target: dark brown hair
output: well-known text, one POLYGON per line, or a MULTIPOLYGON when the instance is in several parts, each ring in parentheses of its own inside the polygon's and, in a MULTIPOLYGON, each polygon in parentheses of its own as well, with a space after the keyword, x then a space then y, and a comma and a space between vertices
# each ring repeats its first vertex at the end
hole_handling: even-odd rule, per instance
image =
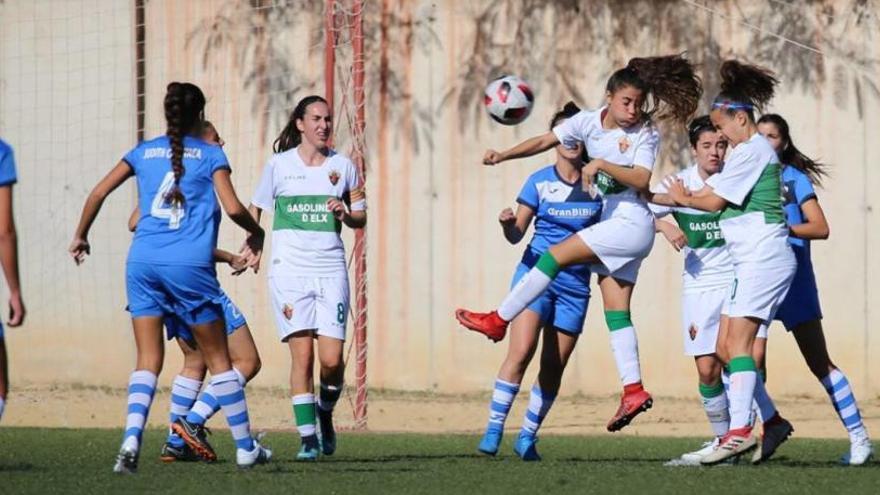
POLYGON ((645 95, 645 102, 650 104, 643 110, 646 118, 661 120, 670 119, 685 125, 697 109, 702 92, 702 85, 700 79, 696 74, 693 66, 682 54, 657 57, 634 58, 629 61, 627 66, 614 72, 606 84, 606 90, 612 94, 623 87, 630 86, 643 91, 645 95))
POLYGON ((165 198, 169 203, 181 205, 186 201, 180 187, 180 181, 185 172, 183 163, 184 151, 184 136, 201 129, 202 114, 206 101, 203 93, 196 85, 189 83, 172 82, 168 85, 164 101, 164 110, 167 126, 166 134, 170 142, 171 154, 171 163, 174 176, 174 185, 165 198))
POLYGON ((770 113, 762 115, 757 123, 771 123, 775 125, 779 131, 782 139, 782 149, 779 155, 780 161, 785 165, 790 165, 807 175, 810 181, 815 184, 821 185, 821 179, 828 176, 827 168, 827 164, 815 161, 800 151, 794 144, 790 135, 789 125, 785 119, 779 115, 770 113))
POLYGON ((773 98, 776 85, 778 81, 772 71, 758 66, 742 63, 735 60, 728 60, 722 63, 720 70, 721 80, 721 93, 713 100, 712 109, 722 109, 732 116, 737 111, 745 111, 753 123, 756 110, 760 111, 773 98))
POLYGON ((305 97, 299 101, 291 115, 288 122, 278 137, 273 144, 273 152, 280 153, 296 147, 301 143, 302 139, 301 133, 296 125, 296 121, 304 118, 307 107, 313 103, 322 102, 327 104, 327 102, 323 97, 316 95, 311 95, 305 97))
POLYGON ((716 128, 711 121, 709 115, 703 115, 692 120, 688 125, 688 133, 689 141, 692 147, 695 148, 700 137, 704 132, 716 132, 716 128))

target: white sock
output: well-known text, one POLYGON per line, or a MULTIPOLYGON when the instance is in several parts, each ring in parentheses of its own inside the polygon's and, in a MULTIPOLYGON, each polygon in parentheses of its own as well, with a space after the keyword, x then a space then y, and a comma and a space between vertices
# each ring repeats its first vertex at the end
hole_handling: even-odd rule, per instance
POLYGON ((509 322, 524 310, 548 288, 552 280, 548 275, 543 272, 536 266, 524 275, 509 293, 502 302, 497 311, 499 316, 504 320, 509 322))
POLYGON ((720 437, 727 433, 729 429, 730 421, 729 406, 726 394, 722 383, 719 383, 714 386, 710 386, 700 383, 699 388, 703 406, 715 436, 720 437))
POLYGON ((737 356, 732 359, 730 365, 730 386, 728 394, 728 398, 730 405, 730 430, 749 427, 749 419, 752 403, 754 399, 757 376, 754 360, 751 356, 737 356))
POLYGON ((777 410, 772 400, 766 390, 765 385, 761 377, 758 377, 755 384, 754 401, 757 408, 760 420, 763 423, 771 419, 777 414, 777 410))
POLYGON ((611 347, 620 377, 621 381, 624 386, 641 381, 639 356, 638 351, 638 343, 634 327, 628 326, 610 332, 610 337, 611 347))

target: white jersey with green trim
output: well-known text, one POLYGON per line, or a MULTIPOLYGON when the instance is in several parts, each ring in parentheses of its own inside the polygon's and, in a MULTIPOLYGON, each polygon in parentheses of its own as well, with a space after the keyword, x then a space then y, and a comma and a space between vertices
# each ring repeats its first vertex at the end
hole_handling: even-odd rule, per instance
MULTIPOLYGON (((605 129, 602 124, 602 118, 607 108, 603 107, 594 111, 583 110, 554 127, 553 131, 557 138, 563 145, 572 146, 577 142, 583 142, 590 157, 602 159, 614 164, 632 167, 638 166, 651 171, 655 164, 660 144, 660 138, 656 127, 648 121, 626 128, 605 129)), ((621 184, 607 174, 600 172, 596 178, 596 185, 603 197, 603 219, 620 211, 634 207, 647 213, 646 202, 635 189, 621 184)))
MULTIPOLYGON (((687 238, 687 245, 681 250, 685 256, 683 276, 683 292, 688 293, 698 292, 729 286, 734 278, 733 262, 725 243, 719 224, 720 212, 712 213, 691 208, 679 207, 671 207, 649 204, 650 208, 657 218, 671 214, 687 238)), ((698 191, 705 186, 696 164, 675 174, 690 191, 698 191)), ((667 189, 662 182, 653 188, 654 193, 666 193, 667 189)))
MULTIPOLYGON (((358 171, 350 159, 332 150, 320 166, 307 166, 299 155, 298 147, 275 155, 267 162, 251 203, 265 211, 274 211, 271 262, 269 276, 302 276, 333 277, 347 273, 344 246, 340 235, 342 223, 328 209, 326 203, 331 198, 343 199, 358 188, 358 171)), ((362 199, 351 204, 351 210, 364 210, 366 202, 362 199)))
POLYGON ((781 165, 776 153, 768 141, 756 132, 750 139, 737 145, 729 155, 721 172, 710 177, 705 183, 713 188, 715 194, 726 200, 727 204, 721 212, 719 223, 734 264, 768 264, 791 263, 794 258, 788 243, 788 229, 785 223, 781 177, 781 165))

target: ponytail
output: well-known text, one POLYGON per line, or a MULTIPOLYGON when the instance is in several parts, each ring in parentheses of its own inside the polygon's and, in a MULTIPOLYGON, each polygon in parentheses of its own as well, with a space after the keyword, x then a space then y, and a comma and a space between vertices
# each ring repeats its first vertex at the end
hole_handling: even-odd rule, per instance
POLYGON ((327 104, 327 102, 323 97, 316 95, 310 95, 300 100, 291 115, 287 124, 273 143, 273 152, 280 153, 295 148, 301 143, 302 139, 301 133, 296 124, 297 120, 303 120, 307 107, 313 103, 320 102, 327 104))
POLYGON ((745 111, 753 123, 754 121, 755 110, 761 111, 766 104, 773 98, 778 81, 772 71, 761 67, 741 63, 734 60, 727 60, 720 67, 721 83, 721 91, 712 104, 712 109, 721 109, 732 115, 737 111, 745 111))
POLYGON ((185 198, 180 187, 180 181, 185 172, 185 168, 183 164, 184 148, 184 136, 200 129, 201 119, 205 104, 205 97, 201 90, 196 86, 190 83, 173 82, 168 85, 164 103, 164 108, 167 127, 166 134, 170 142, 171 154, 171 164, 174 175, 174 184, 165 199, 171 204, 179 206, 185 203, 185 198))
POLYGON ((701 80, 695 73, 693 65, 682 54, 674 55, 631 59, 626 66, 612 74, 606 85, 606 90, 612 94, 624 86, 630 86, 643 91, 645 95, 645 101, 650 101, 650 105, 644 112, 646 119, 671 120, 685 125, 697 109, 702 92, 701 80))
POLYGON ((828 177, 827 164, 815 161, 800 151, 794 144, 790 135, 790 130, 787 121, 780 115, 771 113, 762 115, 757 124, 770 123, 776 126, 779 131, 783 146, 779 156, 780 160, 783 164, 792 166, 807 175, 812 184, 821 185, 822 178, 828 177))

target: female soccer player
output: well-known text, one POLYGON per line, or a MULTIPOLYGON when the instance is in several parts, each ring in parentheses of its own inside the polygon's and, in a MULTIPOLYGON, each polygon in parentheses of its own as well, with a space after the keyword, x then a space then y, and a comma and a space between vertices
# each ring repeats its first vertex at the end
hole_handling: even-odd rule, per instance
MULTIPOLYGON (((729 362, 730 386, 728 397, 730 404, 730 428, 716 450, 701 459, 701 464, 714 464, 755 448, 757 443, 751 432, 749 418, 756 387, 757 373, 752 347, 760 326, 769 323, 786 294, 794 274, 796 263, 788 244, 782 206, 779 159, 768 141, 758 133, 753 113, 772 98, 777 80, 767 70, 733 61, 725 61, 721 68, 721 92, 713 102, 710 116, 713 123, 733 148, 721 172, 709 178, 702 189, 693 192, 679 180, 667 181, 668 196, 659 201, 660 194, 653 197, 654 202, 712 212, 720 212, 719 225, 733 263, 735 278, 722 314, 727 317, 726 328, 719 337, 718 347, 723 359, 729 362)), ((757 460, 773 452, 761 452, 757 460)))
MULTIPOLYGON (((816 281, 811 260, 810 240, 828 239, 829 229, 823 210, 818 201, 813 185, 818 184, 825 173, 825 165, 817 162, 802 153, 793 143, 787 121, 778 114, 765 114, 758 121, 758 131, 770 142, 783 164, 782 177, 784 196, 784 206, 789 232, 788 240, 794 252, 797 263, 797 270, 789 292, 779 308, 776 316, 793 335, 810 370, 825 388, 833 405, 849 434, 851 443, 850 452, 842 457, 841 461, 848 465, 862 465, 873 455, 873 448, 848 381, 843 372, 831 361, 824 336, 816 281)), ((757 340, 763 354, 766 341, 757 340)))
POLYGON ((626 426, 636 415, 652 406, 653 400, 642 384, 636 335, 630 316, 631 297, 641 262, 650 253, 654 237, 653 217, 639 193, 647 190, 659 147, 659 135, 654 121, 670 118, 685 124, 695 111, 703 88, 690 63, 680 55, 648 58, 635 58, 609 78, 606 87, 607 106, 594 111, 583 111, 561 123, 550 132, 531 138, 503 152, 487 150, 483 162, 487 165, 529 156, 548 150, 560 143, 572 148, 577 141, 583 143, 592 161, 583 168, 582 175, 589 181, 595 175, 603 197, 603 209, 600 222, 549 248, 506 297, 497 311, 481 314, 463 310, 456 311, 456 318, 466 327, 484 334, 494 341, 503 340, 509 322, 547 289, 561 268, 575 264, 591 263, 598 276, 613 352, 624 389, 619 409, 607 425, 608 431, 616 431, 626 426))
MULTIPOLYGON (((528 410, 513 450, 524 460, 541 460, 535 447, 537 431, 556 397, 564 369, 582 331, 590 293, 588 265, 572 265, 562 271, 543 294, 511 322, 511 337, 507 356, 498 373, 490 405, 489 424, 477 450, 488 455, 496 455, 501 441, 504 424, 525 372, 536 350, 539 336, 543 327, 543 343, 538 381, 532 386, 528 410)), ((505 238, 514 245, 523 238, 530 223, 535 219, 535 232, 514 275, 512 286, 529 271, 548 247, 562 241, 572 233, 583 229, 597 221, 601 210, 601 201, 584 191, 580 173, 584 165, 582 143, 574 147, 556 146, 556 162, 532 174, 526 181, 517 199, 518 206, 515 214, 510 208, 503 209, 499 218, 505 238)), ((569 103, 555 114, 550 123, 551 129, 580 110, 574 103, 569 103)))
MULTIPOLYGON (((231 366, 224 326, 221 293, 213 262, 220 214, 217 197, 231 219, 248 232, 249 259, 254 263, 262 249, 264 232, 239 202, 231 182, 228 160, 220 147, 206 143, 197 137, 201 128, 205 98, 201 90, 193 84, 174 82, 168 85, 164 103, 167 126, 166 135, 141 143, 127 154, 94 188, 87 199, 69 251, 75 262, 81 264, 90 251, 88 233, 106 197, 131 176, 136 176, 141 214, 126 265, 127 298, 138 352, 136 368, 129 381, 127 422, 122 445, 113 470, 118 473, 136 473, 143 429, 151 404, 164 355, 162 329, 164 314, 173 313, 181 315, 190 327, 212 375, 212 383, 235 440, 237 464, 243 468, 267 461, 272 455, 251 437, 245 394, 231 366)), ((176 422, 174 429, 196 452, 203 453, 205 447, 176 422)))
MULTIPOLYGON (((723 306, 729 295, 730 286, 734 279, 734 267, 718 223, 720 214, 680 207, 650 206, 657 218, 657 231, 663 233, 676 250, 683 250, 685 255, 683 278, 682 317, 685 354, 694 357, 699 379, 699 392, 715 438, 698 450, 686 453, 671 463, 675 464, 699 464, 701 459, 716 449, 729 428, 730 419, 727 396, 722 381, 722 368, 725 363, 716 352, 723 306), (677 225, 658 219, 671 214, 677 225)), ((675 175, 689 190, 701 190, 708 179, 722 169, 727 143, 706 115, 693 120, 687 129, 696 164, 675 175)), ((757 381, 755 397, 762 417, 769 425, 787 423, 779 415, 762 382, 757 381)), ((767 325, 762 325, 758 333, 758 338, 766 338, 767 325)), ((661 182, 658 186, 659 192, 666 192, 661 182)), ((769 442, 777 436, 767 436, 769 442)), ((768 445, 767 452, 776 447, 768 445)))
MULTIPOLYGON (((10 310, 9 327, 17 327, 23 323, 26 313, 21 293, 19 274, 17 250, 17 238, 13 213, 12 190, 13 186, 17 181, 13 150, 8 144, 0 139, 0 261, 10 294, 9 306, 10 310)), ((2 417, 8 392, 8 380, 7 357, 2 323, 0 323, 0 419, 2 417)))
MULTIPOLYGON (((206 439, 204 425, 220 408, 214 389, 210 384, 199 394, 207 371, 205 360, 196 345, 191 332, 184 319, 175 314, 167 314, 164 319, 168 340, 175 339, 184 355, 182 369, 172 382, 169 421, 169 426, 181 420, 182 425, 192 431, 194 436, 200 438, 205 447, 205 457, 201 456, 190 448, 181 437, 170 428, 169 434, 160 454, 160 459, 164 462, 205 460, 216 461, 216 454, 206 439)), ((239 309, 223 290, 220 302, 223 307, 228 346, 234 372, 243 386, 257 374, 261 366, 260 358, 246 320, 239 309)), ((246 258, 220 249, 214 249, 214 261, 229 264, 235 274, 240 274, 246 267, 246 258)), ((202 141, 222 147, 225 143, 211 122, 203 121, 201 135, 202 141)), ((136 207, 129 218, 129 230, 134 232, 140 217, 140 209, 136 207)))
POLYGON ((355 165, 347 158, 329 147, 332 130, 332 116, 325 99, 312 95, 299 100, 286 126, 274 143, 274 155, 266 165, 250 206, 251 213, 259 220, 263 210, 274 210, 271 266, 268 279, 279 338, 288 345, 291 356, 290 386, 294 417, 302 441, 297 460, 316 461, 321 449, 325 455, 332 455, 336 448, 336 437, 332 422, 332 410, 341 393, 344 375, 343 348, 349 304, 349 289, 344 247, 340 234, 343 223, 350 228, 362 228, 366 223, 366 204, 355 165), (313 367, 315 353, 313 340, 317 340, 317 353, 320 366, 320 395, 315 403, 313 367), (322 434, 320 446, 316 431, 316 411, 322 434))

